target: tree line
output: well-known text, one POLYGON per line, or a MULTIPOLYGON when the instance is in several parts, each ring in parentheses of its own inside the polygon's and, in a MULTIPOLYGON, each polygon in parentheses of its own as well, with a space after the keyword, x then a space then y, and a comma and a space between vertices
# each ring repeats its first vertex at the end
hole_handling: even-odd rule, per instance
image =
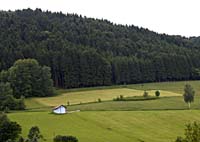
POLYGON ((200 56, 200 38, 196 37, 187 38, 179 36, 171 36, 163 34, 159 34, 143 28, 139 28, 135 26, 120 25, 114 24, 106 20, 93 19, 74 14, 53 13, 49 11, 43 11, 40 9, 33 10, 29 9, 13 11, 0 11, 0 71, 9 69, 16 60, 29 58, 36 59, 42 65, 50 67, 54 86, 64 88, 86 87, 93 86, 98 86, 116 84, 123 84, 166 81, 196 79, 200 79, 200 64, 199 60, 200 56))

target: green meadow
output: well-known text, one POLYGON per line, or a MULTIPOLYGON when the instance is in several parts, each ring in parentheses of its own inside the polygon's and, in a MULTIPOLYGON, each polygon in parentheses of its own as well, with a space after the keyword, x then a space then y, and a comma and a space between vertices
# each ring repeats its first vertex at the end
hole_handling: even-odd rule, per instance
POLYGON ((77 137, 80 142, 122 142, 139 142, 143 141, 148 142, 172 142, 179 135, 183 136, 184 130, 184 125, 187 123, 195 120, 198 121, 200 120, 200 110, 171 110, 169 111, 88 111, 80 112, 64 115, 54 115, 47 112, 27 112, 13 113, 9 114, 10 119, 16 121, 22 125, 23 131, 23 135, 26 136, 30 127, 36 125, 40 127, 42 133, 47 140, 47 142, 52 142, 53 137, 58 134, 67 135, 73 135, 77 137))
POLYGON ((181 82, 148 83, 144 84, 125 85, 102 87, 88 88, 61 90, 57 90, 58 95, 54 97, 36 98, 26 99, 27 110, 25 111, 9 113, 9 118, 14 121, 17 121, 22 127, 23 131, 22 135, 26 136, 30 127, 36 125, 40 127, 42 133, 47 140, 47 142, 52 142, 53 137, 58 134, 65 135, 73 135, 77 137, 80 142, 160 142, 171 142, 175 140, 178 135, 182 136, 184 133, 184 127, 187 122, 200 121, 200 98, 199 94, 200 90, 200 81, 183 81, 181 82), (159 98, 154 100, 132 101, 113 101, 113 99, 120 95, 127 97, 142 96, 145 89, 148 92, 150 96, 154 96, 155 90, 160 90, 161 94, 159 98), (187 82, 194 87, 196 94, 194 102, 191 106, 191 110, 188 110, 188 106, 183 100, 182 94, 184 86, 187 82), (52 107, 62 104, 67 105, 67 102, 71 102, 67 110, 80 110, 82 111, 63 115, 55 115, 51 113, 52 107), (99 97, 102 101, 98 102, 99 97))
MULTIPOLYGON (((83 103, 94 102, 98 101, 99 97, 102 101, 114 100, 112 99, 116 97, 122 95, 125 97, 136 96, 142 96, 144 92, 145 91, 132 89, 126 88, 117 88, 113 89, 95 90, 86 91, 82 91, 74 92, 64 93, 61 95, 53 97, 37 98, 33 99, 36 100, 34 101, 47 106, 56 106, 62 104, 67 104, 68 101, 71 104, 78 104, 83 103)), ((163 97, 170 96, 179 96, 182 95, 177 93, 166 91, 160 90, 162 91, 160 91, 163 97)), ((154 96, 156 94, 154 94, 156 90, 150 90, 148 92, 150 96, 154 96)))

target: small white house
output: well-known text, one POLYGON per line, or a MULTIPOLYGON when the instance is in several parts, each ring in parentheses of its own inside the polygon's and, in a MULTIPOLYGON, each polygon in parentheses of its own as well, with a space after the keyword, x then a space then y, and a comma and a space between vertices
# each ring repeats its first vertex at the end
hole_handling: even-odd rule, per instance
POLYGON ((63 105, 59 105, 61 106, 58 106, 53 109, 53 113, 59 114, 63 114, 67 113, 67 108, 63 105))

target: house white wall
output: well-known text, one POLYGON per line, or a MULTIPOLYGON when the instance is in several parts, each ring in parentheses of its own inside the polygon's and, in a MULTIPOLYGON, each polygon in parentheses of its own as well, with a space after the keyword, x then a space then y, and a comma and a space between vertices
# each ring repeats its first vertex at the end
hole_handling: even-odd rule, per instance
POLYGON ((53 112, 58 114, 62 114, 66 113, 66 108, 63 106, 61 106, 53 110, 53 112))

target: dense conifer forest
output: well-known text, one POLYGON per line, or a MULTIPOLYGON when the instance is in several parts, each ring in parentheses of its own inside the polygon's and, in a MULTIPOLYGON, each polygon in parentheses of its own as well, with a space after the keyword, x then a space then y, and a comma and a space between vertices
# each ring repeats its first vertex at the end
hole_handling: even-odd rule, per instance
POLYGON ((114 24, 106 20, 95 19, 83 17, 75 14, 71 14, 53 13, 48 11, 25 9, 26 10, 8 11, 0 11, 0 71, 9 69, 13 65, 16 60, 30 58, 36 59, 42 65, 49 66, 51 70, 54 86, 64 88, 84 87, 117 84, 124 84, 160 81, 184 80, 199 79, 200 65, 200 37, 192 37, 188 38, 179 36, 171 36, 164 34, 159 34, 146 29, 134 26, 120 25, 114 24))

